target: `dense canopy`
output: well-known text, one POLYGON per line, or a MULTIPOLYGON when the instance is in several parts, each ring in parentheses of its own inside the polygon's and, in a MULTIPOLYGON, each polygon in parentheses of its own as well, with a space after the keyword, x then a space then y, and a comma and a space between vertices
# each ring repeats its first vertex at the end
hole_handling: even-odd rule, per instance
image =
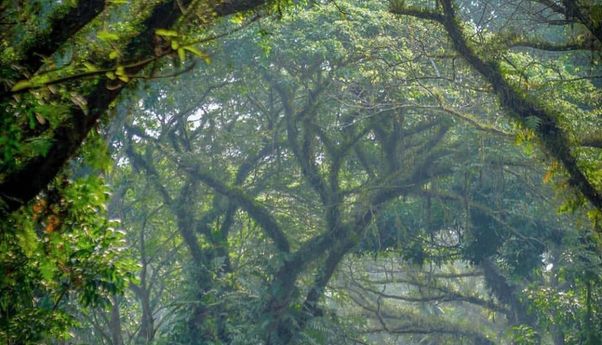
POLYGON ((2 1, 0 17, 0 344, 198 345, 203 344, 341 344, 599 345, 602 341, 602 5, 595 0, 466 1, 462 0, 343 0, 339 1, 185 0, 2 1))

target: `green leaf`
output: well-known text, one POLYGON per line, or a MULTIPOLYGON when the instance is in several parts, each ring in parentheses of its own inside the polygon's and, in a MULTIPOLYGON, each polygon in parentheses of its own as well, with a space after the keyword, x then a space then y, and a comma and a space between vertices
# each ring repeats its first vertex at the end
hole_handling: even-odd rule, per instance
POLYGON ((125 71, 125 70, 124 66, 118 66, 116 69, 115 74, 118 76, 122 76, 126 74, 125 71))
POLYGON ((178 33, 177 32, 173 30, 163 29, 156 29, 155 32, 156 35, 166 37, 177 37, 178 35, 178 33))
POLYGON ((181 62, 184 62, 186 57, 185 52, 186 51, 182 48, 178 48, 177 50, 178 56, 181 62))
POLYGON ((171 43, 171 47, 173 50, 177 50, 179 48, 179 44, 176 40, 172 40, 171 43))
POLYGON ((28 257, 32 257, 36 249, 37 249, 38 241, 36 234, 32 228, 28 227, 24 227, 16 234, 19 246, 23 251, 24 254, 28 257))
POLYGON ((16 92, 25 89, 30 88, 34 85, 28 80, 21 80, 14 85, 11 90, 12 92, 16 92))
POLYGON ((126 73, 124 66, 118 66, 116 69, 115 74, 119 80, 120 80, 127 83, 130 79, 128 75, 126 73))
POLYGON ((69 106, 64 105, 52 104, 41 104, 34 107, 33 110, 36 114, 36 116, 41 124, 47 120, 50 124, 53 129, 60 123, 60 118, 64 115, 69 112, 69 106))
POLYGON ((40 272, 42 276, 45 280, 52 280, 53 277, 56 270, 56 265, 51 261, 45 261, 40 264, 40 272))
POLYGON ((525 126, 530 129, 535 130, 540 126, 542 121, 541 120, 539 117, 533 116, 527 116, 525 120, 525 126))
POLYGON ((119 40, 119 36, 117 34, 106 31, 101 31, 97 33, 98 40, 99 39, 105 41, 114 41, 119 40))
POLYGON ((83 63, 87 71, 93 72, 98 71, 98 67, 88 62, 85 62, 83 63))
POLYGON ((45 156, 46 156, 51 146, 52 142, 46 138, 35 138, 30 140, 30 146, 33 152, 38 155, 45 156))
POLYGON ((244 14, 239 12, 240 13, 237 13, 230 18, 230 20, 233 24, 240 25, 244 22, 245 16, 244 14))
POLYGON ((182 48, 190 52, 198 57, 202 58, 205 62, 205 63, 209 64, 211 63, 211 59, 209 55, 192 46, 185 46, 182 48))
POLYGON ((120 55, 120 53, 116 50, 112 50, 114 51, 111 51, 109 55, 109 59, 113 59, 111 60, 117 59, 120 55))
POLYGON ((114 72, 110 71, 106 73, 106 76, 111 80, 115 80, 116 78, 116 76, 114 72))

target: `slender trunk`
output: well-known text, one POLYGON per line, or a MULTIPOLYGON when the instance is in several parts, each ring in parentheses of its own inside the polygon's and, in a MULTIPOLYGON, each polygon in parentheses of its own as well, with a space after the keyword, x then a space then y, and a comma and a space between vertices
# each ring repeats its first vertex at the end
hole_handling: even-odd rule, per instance
POLYGON ((111 298, 112 302, 112 305, 110 317, 110 323, 109 325, 112 345, 124 345, 122 334, 120 312, 119 301, 117 296, 113 295, 111 298))
POLYGON ((150 304, 149 292, 147 289, 143 288, 140 295, 142 309, 141 326, 138 336, 139 344, 149 344, 152 342, 154 335, 154 320, 152 314, 152 310, 150 304))
MULTIPOLYGON (((488 259, 483 259, 480 265, 483 270, 486 283, 489 288, 498 300, 509 307, 509 313, 506 314, 510 325, 512 326, 519 325, 526 325, 537 331, 538 331, 535 318, 527 311, 527 306, 518 296, 520 289, 508 281, 495 264, 488 259)), ((537 345, 541 343, 541 339, 538 334, 535 340, 537 345)))

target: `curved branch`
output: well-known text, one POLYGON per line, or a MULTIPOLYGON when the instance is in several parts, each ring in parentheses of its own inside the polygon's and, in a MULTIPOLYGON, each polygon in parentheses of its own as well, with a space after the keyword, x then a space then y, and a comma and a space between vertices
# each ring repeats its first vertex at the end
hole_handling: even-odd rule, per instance
POLYGON ((184 168, 190 175, 198 179, 219 193, 227 197, 233 202, 247 212, 263 229, 266 234, 274 243, 279 250, 283 253, 290 253, 290 245, 284 233, 277 222, 273 217, 268 210, 267 210, 252 198, 248 196, 239 188, 229 186, 220 181, 207 172, 197 167, 195 168, 184 168))

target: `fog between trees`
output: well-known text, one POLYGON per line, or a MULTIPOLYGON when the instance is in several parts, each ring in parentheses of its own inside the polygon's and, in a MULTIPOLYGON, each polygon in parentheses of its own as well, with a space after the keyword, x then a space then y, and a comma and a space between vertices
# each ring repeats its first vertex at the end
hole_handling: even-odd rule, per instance
POLYGON ((602 7, 594 1, 380 1, 294 2, 233 1, 219 2, 173 1, 2 2, 0 63, 1 147, 0 340, 6 344, 465 344, 599 344, 602 340, 600 228, 602 205, 600 61, 602 7))

